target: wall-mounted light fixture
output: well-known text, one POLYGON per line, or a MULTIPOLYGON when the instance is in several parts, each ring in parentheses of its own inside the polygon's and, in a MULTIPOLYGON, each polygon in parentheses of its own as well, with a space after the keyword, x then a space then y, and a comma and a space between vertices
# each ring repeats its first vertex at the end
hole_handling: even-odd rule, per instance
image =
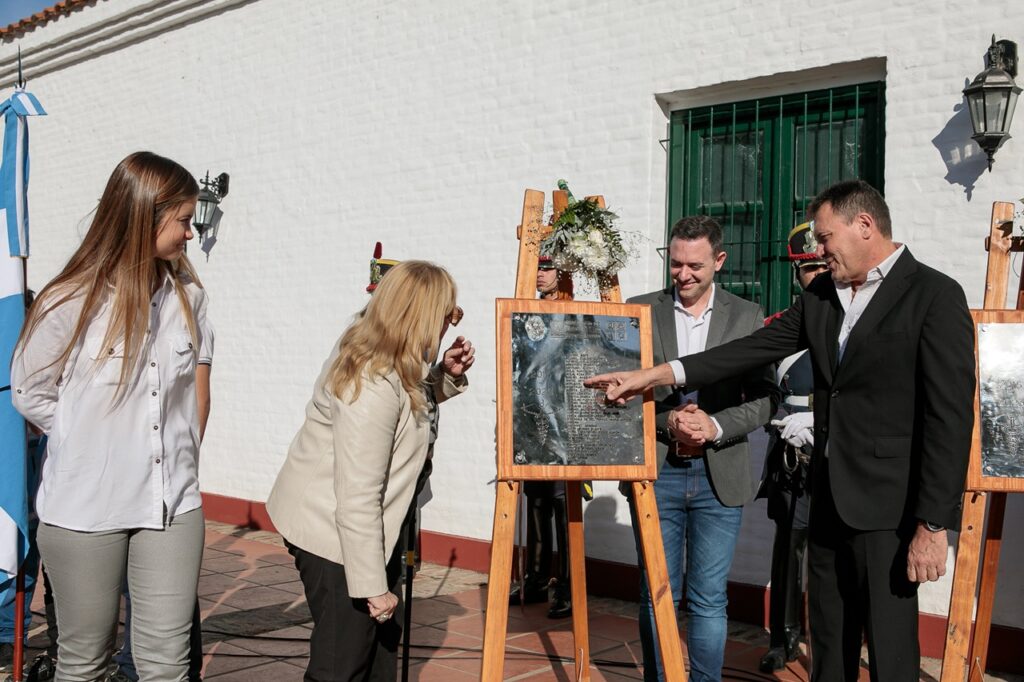
POLYGON ((988 50, 986 70, 978 74, 970 85, 964 89, 963 93, 967 100, 974 133, 972 137, 987 154, 989 172, 992 167, 995 153, 1010 136, 1009 131, 1018 96, 1022 89, 1013 81, 1017 73, 1017 44, 1008 40, 996 41, 993 34, 991 45, 988 50))
POLYGON ((216 235, 221 213, 218 206, 221 200, 228 194, 229 184, 229 176, 226 172, 219 174, 214 180, 210 180, 208 171, 205 178, 199 181, 203 187, 200 191, 193 220, 193 225, 199 233, 200 239, 204 242, 208 239, 216 239, 216 235))

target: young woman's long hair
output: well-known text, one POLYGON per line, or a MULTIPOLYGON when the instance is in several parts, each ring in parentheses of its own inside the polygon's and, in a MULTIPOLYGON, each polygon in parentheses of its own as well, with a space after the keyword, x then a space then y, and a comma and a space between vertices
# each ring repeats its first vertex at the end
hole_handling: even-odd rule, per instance
POLYGON ((445 319, 456 307, 456 285, 445 268, 423 261, 402 261, 390 269, 376 289, 368 304, 344 334, 340 342, 340 351, 329 372, 328 384, 333 394, 344 400, 354 401, 360 393, 363 372, 374 378, 395 370, 410 398, 414 412, 422 415, 427 407, 423 390, 424 364, 435 361, 439 352, 440 334, 445 319))
POLYGON ((60 375, 90 321, 102 304, 108 292, 113 296, 110 318, 102 346, 110 349, 123 342, 124 351, 118 393, 125 389, 139 358, 147 329, 152 295, 167 274, 172 273, 176 292, 193 340, 197 336, 194 315, 183 287, 184 282, 190 280, 201 286, 194 270, 184 254, 175 264, 155 257, 156 235, 165 218, 186 202, 198 198, 199 185, 188 171, 174 161, 149 152, 135 152, 121 161, 110 176, 83 241, 58 276, 41 291, 29 312, 18 341, 18 348, 28 341, 47 314, 76 298, 82 298, 81 311, 65 348, 54 364, 60 375))

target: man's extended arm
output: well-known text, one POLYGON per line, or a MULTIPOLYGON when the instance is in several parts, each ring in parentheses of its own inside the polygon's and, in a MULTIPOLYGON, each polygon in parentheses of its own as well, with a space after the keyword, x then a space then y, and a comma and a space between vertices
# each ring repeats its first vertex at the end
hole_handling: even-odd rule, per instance
MULTIPOLYGON (((780 392, 775 380, 775 371, 770 363, 745 372, 741 384, 745 402, 724 409, 710 415, 720 426, 722 430, 720 445, 744 436, 768 422, 778 407, 780 392)), ((763 315, 759 315, 751 332, 756 332, 763 328, 763 315)))
POLYGON ((648 369, 603 374, 588 378, 583 385, 605 390, 607 400, 621 403, 657 386, 678 384, 682 380, 689 389, 699 389, 712 383, 746 372, 758 369, 807 347, 805 338, 801 332, 803 313, 803 296, 769 326, 761 328, 751 335, 702 352, 648 369), (683 376, 677 377, 672 366, 677 363, 681 364, 683 376))

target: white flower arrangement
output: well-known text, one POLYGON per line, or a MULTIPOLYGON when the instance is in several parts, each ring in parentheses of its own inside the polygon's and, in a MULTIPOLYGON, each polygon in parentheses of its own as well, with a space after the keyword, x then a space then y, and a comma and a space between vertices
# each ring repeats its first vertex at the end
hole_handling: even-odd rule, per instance
MULTIPOLYGON (((602 289, 637 253, 636 242, 640 235, 631 233, 623 235, 616 226, 618 215, 587 200, 575 201, 570 193, 568 206, 552 223, 553 232, 540 244, 540 255, 551 257, 554 266, 561 271, 577 273, 596 281, 602 289)), ((566 190, 565 181, 559 180, 559 187, 566 190)))

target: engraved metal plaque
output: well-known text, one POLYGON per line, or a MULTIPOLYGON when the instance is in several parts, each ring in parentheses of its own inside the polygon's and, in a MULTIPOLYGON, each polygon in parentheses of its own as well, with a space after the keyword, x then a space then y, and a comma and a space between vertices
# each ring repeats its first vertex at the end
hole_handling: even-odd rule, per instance
POLYGON ((981 474, 986 477, 1024 478, 1024 323, 1005 323, 999 324, 981 323, 977 325, 981 430, 981 474))
POLYGON ((641 368, 640 327, 638 317, 565 313, 515 312, 511 315, 513 462, 517 465, 567 465, 571 466, 640 465, 644 463, 644 431, 642 402, 637 400, 620 407, 604 405, 603 392, 583 387, 583 380, 596 373, 641 368))

